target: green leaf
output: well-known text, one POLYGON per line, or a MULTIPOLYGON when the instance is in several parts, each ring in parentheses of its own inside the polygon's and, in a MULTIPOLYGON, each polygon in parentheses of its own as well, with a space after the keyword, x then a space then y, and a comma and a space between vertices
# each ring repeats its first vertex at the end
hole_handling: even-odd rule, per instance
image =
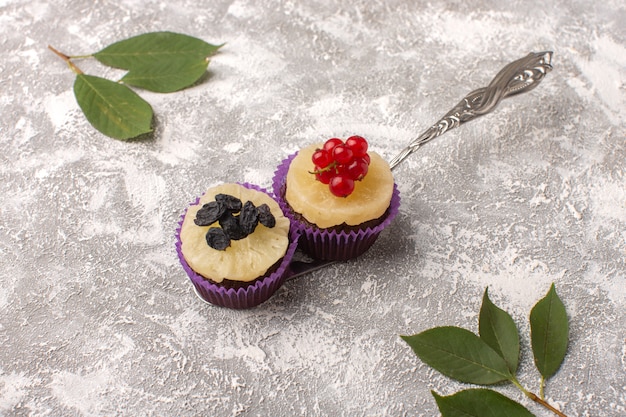
POLYGON ((121 80, 123 83, 155 92, 164 93, 168 93, 180 90, 189 86, 196 82, 206 71, 209 61, 208 59, 187 58, 175 59, 168 61, 160 61, 153 64, 143 66, 139 65, 134 66, 121 80))
POLYGON ((110 137, 123 140, 133 138, 152 131, 151 126, 153 115, 152 107, 128 87, 103 78, 78 73, 74 85, 74 93, 77 101, 89 122, 102 133, 110 137))
POLYGON ((492 384, 513 378, 503 358, 486 343, 475 334, 462 328, 449 326, 433 328, 412 336, 401 336, 409 345, 421 360, 438 371, 447 376, 463 382, 479 384, 492 384))
POLYGON ((140 35, 114 43, 93 55, 97 60, 106 65, 122 69, 131 70, 135 68, 145 68, 151 65, 178 60, 188 61, 206 61, 207 57, 215 53, 223 45, 213 45, 196 38, 186 35, 169 32, 153 32, 140 35))
POLYGON ((511 316, 505 311, 493 304, 489 298, 487 289, 485 289, 483 300, 479 316, 479 336, 483 340, 501 356, 503 357, 511 373, 515 374, 518 368, 520 352, 520 342, 518 330, 511 316))
POLYGON ((209 61, 208 57, 216 52, 223 45, 213 45, 196 38, 186 35, 169 32, 153 32, 136 36, 113 44, 94 54, 94 57, 104 64, 130 71, 120 80, 126 84, 157 92, 166 93, 180 90, 194 84, 206 71, 209 61))
POLYGON ((547 379, 556 373, 564 359, 567 350, 569 331, 567 314, 564 305, 558 296, 555 289, 555 285, 553 283, 550 289, 544 298, 539 301, 532 309, 530 315, 531 337, 531 342, 536 366, 544 379, 547 379))
POLYGON ((432 391, 434 398, 443 417, 533 417, 535 416, 520 404, 495 391, 487 389, 468 389, 449 396, 441 396, 432 391))

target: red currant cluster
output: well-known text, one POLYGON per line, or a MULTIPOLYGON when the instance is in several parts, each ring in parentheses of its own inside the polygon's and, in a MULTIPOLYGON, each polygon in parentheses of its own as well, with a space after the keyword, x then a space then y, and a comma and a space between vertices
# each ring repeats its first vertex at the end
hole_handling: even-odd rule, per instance
POLYGON ((360 136, 351 136, 345 142, 338 138, 332 138, 327 140, 321 149, 317 149, 312 156, 312 161, 315 167, 313 173, 320 182, 328 185, 332 194, 339 197, 346 197, 354 191, 356 181, 363 179, 367 173, 370 161, 369 155, 367 154, 368 146, 367 140, 360 136))

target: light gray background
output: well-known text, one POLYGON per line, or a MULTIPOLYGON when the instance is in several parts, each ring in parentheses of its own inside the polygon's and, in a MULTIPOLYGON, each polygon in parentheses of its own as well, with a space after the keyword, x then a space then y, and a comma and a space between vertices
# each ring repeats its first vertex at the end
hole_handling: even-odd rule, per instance
MULTIPOLYGON (((535 392, 539 382, 529 348, 527 313, 555 282, 571 321, 570 349, 561 370, 547 385, 547 398, 571 416, 626 416, 626 175, 623 164, 626 157, 626 7, 622 0, 536 1, 268 1, 0 1, 0 415, 319 416, 438 416, 431 390, 447 395, 468 386, 447 379, 422 364, 398 336, 440 325, 459 325, 475 331, 482 293, 488 285, 493 301, 510 312, 520 327, 523 345, 520 381, 535 392), (233 311, 205 305, 195 295, 174 251, 174 227, 187 204, 208 187, 223 182, 247 181, 268 187, 279 160, 305 145, 331 137, 361 134, 388 160, 473 89, 486 85, 503 65, 532 51, 554 50, 554 71, 532 92, 505 100, 494 113, 466 125, 425 146, 394 172, 403 197, 401 213, 366 256, 287 283, 269 302, 252 311, 233 311), (87 54, 135 34, 168 29, 226 45, 210 64, 208 77, 195 88, 167 95, 139 92, 155 108, 156 130, 152 140, 126 143, 103 137, 86 122, 72 95, 73 72, 45 47, 49 44, 68 54, 87 54)), ((517 389, 507 385, 495 388, 524 404, 539 417, 553 415, 524 399, 517 389)), ((85 72, 116 79, 120 74, 89 60, 76 62, 85 72)))

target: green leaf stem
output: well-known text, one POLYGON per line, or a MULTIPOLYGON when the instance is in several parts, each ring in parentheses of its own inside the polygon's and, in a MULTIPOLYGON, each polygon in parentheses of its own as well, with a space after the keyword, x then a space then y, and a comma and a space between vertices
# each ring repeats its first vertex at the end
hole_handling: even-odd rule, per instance
POLYGON ((123 140, 127 140, 152 131, 151 125, 153 116, 153 112, 151 106, 128 87, 106 79, 80 73, 76 78, 74 85, 74 94, 79 105, 89 122, 102 133, 110 137, 123 140))
POLYGON ((520 348, 520 341, 517 327, 511 316, 505 311, 493 304, 489 298, 487 288, 485 290, 479 316, 479 334, 481 338, 503 358, 512 374, 516 373, 519 364, 520 348))
POLYGON ((74 85, 74 92, 79 105, 92 125, 102 133, 113 138, 125 140, 150 132, 153 116, 152 107, 127 86, 132 86, 159 93, 169 93, 194 85, 205 73, 211 56, 223 45, 213 45, 191 36, 169 32, 151 32, 117 42, 91 55, 81 56, 69 56, 49 46, 52 51, 67 63, 70 68, 77 76, 74 85), (92 57, 106 65, 129 71, 118 83, 102 78, 84 74, 71 60, 75 59, 92 57))
POLYGON ((544 298, 539 301, 532 309, 530 314, 531 342, 533 352, 536 366, 543 378, 547 379, 554 375, 561 365, 564 359, 567 350, 569 333, 567 314, 564 305, 558 296, 553 283, 550 289, 544 298))
MULTIPOLYGON (((412 336, 400 336, 423 362, 445 375, 463 382, 486 385, 492 384, 507 380, 522 391, 526 397, 560 417, 568 417, 544 399, 543 391, 545 380, 554 374, 559 368, 565 356, 569 332, 566 312, 553 283, 547 295, 534 306, 530 314, 531 328, 531 343, 535 357, 535 362, 542 376, 539 396, 523 387, 515 377, 519 363, 520 345, 518 330, 511 316, 491 302, 486 288, 479 316, 479 336, 465 329, 457 327, 435 327, 412 336)), ((525 417, 534 416, 528 410, 518 403, 492 390, 484 389, 470 389, 448 396, 441 396, 432 392, 443 417, 525 417)))
POLYGON ((441 396, 433 391, 432 393, 437 403, 439 409, 443 417, 534 417, 533 414, 520 404, 495 391, 487 389, 468 389, 449 396, 441 396))
POLYGON ((438 371, 447 376, 463 382, 489 385, 514 378, 504 359, 484 341, 473 333, 463 328, 449 326, 433 328, 412 336, 400 336, 406 341, 421 360, 438 371))

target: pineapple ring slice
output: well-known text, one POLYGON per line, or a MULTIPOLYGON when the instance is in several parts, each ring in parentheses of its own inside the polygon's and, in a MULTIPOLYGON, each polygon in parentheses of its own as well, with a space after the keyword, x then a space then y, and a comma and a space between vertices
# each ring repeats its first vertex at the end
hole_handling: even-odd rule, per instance
POLYGON ((337 197, 332 194, 328 187, 315 179, 314 175, 310 173, 314 168, 311 158, 316 149, 321 148, 323 144, 314 144, 301 150, 292 161, 287 174, 285 199, 294 211, 302 215, 305 219, 321 228, 327 228, 345 223, 350 226, 356 226, 383 216, 390 204, 394 186, 394 180, 389 165, 381 156, 374 152, 369 152, 371 161, 367 175, 360 181, 356 181, 355 191, 347 197, 337 197))
POLYGON ((226 279, 234 281, 249 282, 263 275, 277 262, 285 256, 289 243, 289 234, 290 222, 284 215, 277 202, 264 192, 246 188, 238 184, 224 184, 210 189, 200 198, 199 203, 189 207, 182 224, 180 235, 182 253, 187 263, 195 272, 212 281, 219 283, 226 279), (238 198, 243 202, 252 201, 257 207, 264 203, 268 205, 276 220, 276 225, 272 228, 268 228, 259 223, 254 232, 243 239, 231 241, 231 246, 222 251, 211 248, 207 243, 205 237, 209 228, 213 226, 220 227, 217 222, 208 226, 197 226, 194 222, 197 212, 204 204, 214 201, 216 195, 221 193, 231 195, 238 198))

